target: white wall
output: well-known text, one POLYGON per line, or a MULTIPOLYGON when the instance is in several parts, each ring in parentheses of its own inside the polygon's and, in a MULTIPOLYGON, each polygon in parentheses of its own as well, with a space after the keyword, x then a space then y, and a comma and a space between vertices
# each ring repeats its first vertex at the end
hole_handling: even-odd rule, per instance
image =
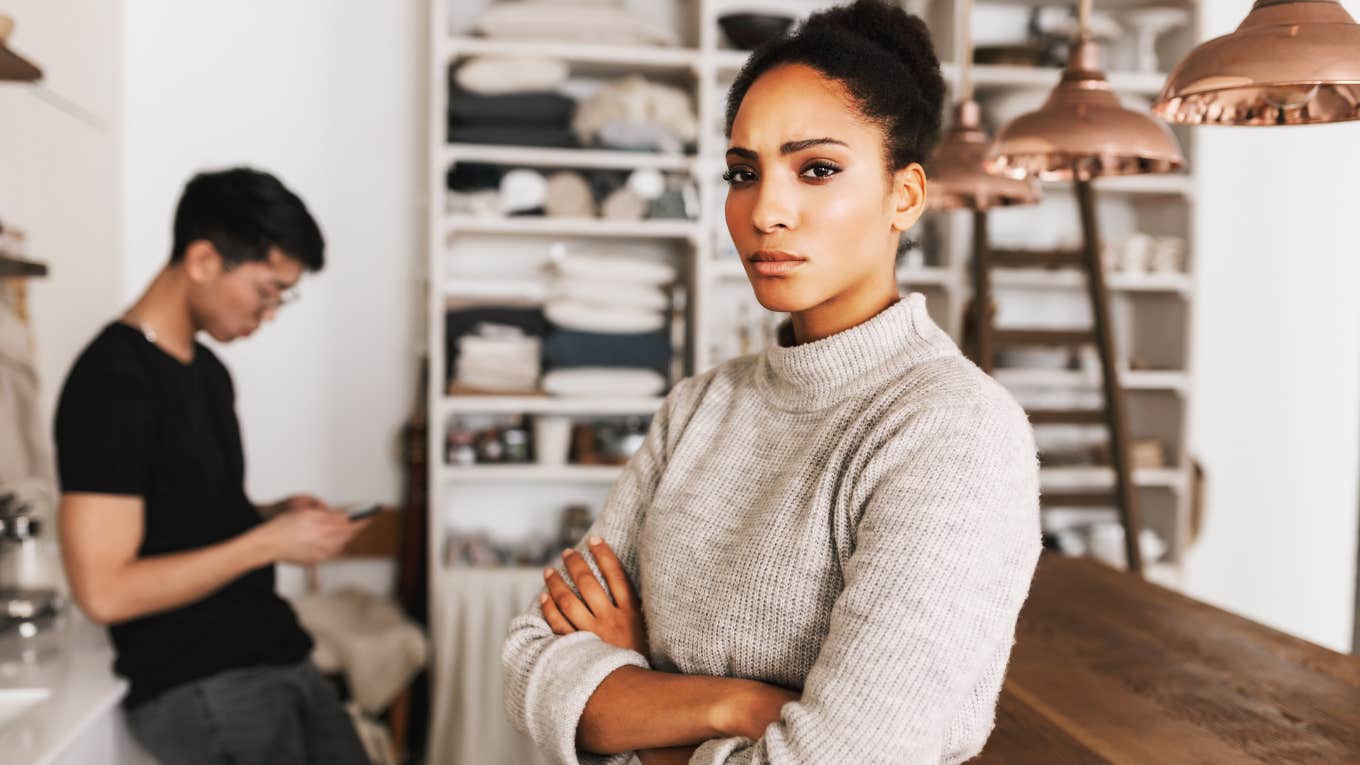
MULTIPOLYGON (((1199 221, 1194 243, 1199 257, 1194 347, 1195 383, 1190 442, 1205 464, 1208 476, 1207 526, 1187 565, 1190 593, 1276 627, 1339 650, 1350 650, 1357 535, 1357 487, 1360 483, 1360 306, 1355 293, 1360 281, 1360 254, 1352 211, 1360 201, 1360 123, 1300 128, 1198 128, 1199 221)), ((1229 32, 1241 21, 1248 5, 1237 0, 1205 0, 1206 38, 1229 32)), ((1343 2, 1352 15, 1360 15, 1360 0, 1343 2)))
POLYGON ((302 300, 252 339, 226 347, 222 353, 235 376, 248 467, 247 490, 260 500, 306 489, 333 501, 398 500, 401 490, 396 438, 413 402, 421 308, 418 264, 423 262, 420 197, 424 176, 425 3, 372 1, 336 3, 327 1, 202 3, 141 0, 127 4, 123 28, 124 131, 122 184, 125 267, 121 273, 120 300, 130 303, 169 256, 174 205, 185 180, 199 169, 246 164, 272 172, 303 198, 318 220, 328 241, 326 270, 302 281, 302 300))
POLYGON ((18 23, 9 44, 45 70, 41 86, 0 82, 0 218, 28 231, 31 257, 49 265, 50 277, 30 282, 30 304, 45 417, 51 416, 59 386, 76 355, 115 311, 119 268, 118 162, 121 56, 118 28, 122 3, 105 0, 69 0, 61 3, 39 0, 11 0, 0 7, 18 23), (44 92, 76 105, 95 124, 88 123, 53 105, 44 92))

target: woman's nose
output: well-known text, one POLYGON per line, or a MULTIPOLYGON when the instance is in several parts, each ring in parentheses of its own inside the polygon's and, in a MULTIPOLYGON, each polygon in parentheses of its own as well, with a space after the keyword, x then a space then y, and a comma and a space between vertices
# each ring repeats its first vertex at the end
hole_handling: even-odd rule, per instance
POLYGON ((751 213, 753 226, 762 233, 769 233, 779 228, 790 229, 796 227, 796 207, 793 190, 777 180, 764 179, 756 189, 756 199, 751 213))

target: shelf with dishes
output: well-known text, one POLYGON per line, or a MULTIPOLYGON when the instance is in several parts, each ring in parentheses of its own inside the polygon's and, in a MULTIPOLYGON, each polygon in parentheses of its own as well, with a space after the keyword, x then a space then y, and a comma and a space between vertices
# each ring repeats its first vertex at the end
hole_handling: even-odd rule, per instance
MULTIPOLYGON (((999 289, 1009 288, 1022 289, 1073 289, 1086 287, 1086 275, 1082 272, 1071 270, 1011 270, 997 269, 992 274, 993 286, 999 289)), ((1112 271, 1106 273, 1106 284, 1109 289, 1120 292, 1165 292, 1188 296, 1192 293, 1194 283, 1191 277, 1182 273, 1137 273, 1112 271)))

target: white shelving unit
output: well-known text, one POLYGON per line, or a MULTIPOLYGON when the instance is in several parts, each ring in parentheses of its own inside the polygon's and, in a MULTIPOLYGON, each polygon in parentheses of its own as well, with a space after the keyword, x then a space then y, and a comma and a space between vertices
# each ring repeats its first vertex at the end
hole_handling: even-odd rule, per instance
MULTIPOLYGON (((687 332, 683 358, 689 374, 720 363, 714 340, 732 329, 728 314, 742 299, 755 306, 741 263, 718 256, 718 244, 727 237, 723 216, 721 108, 728 84, 749 54, 726 48, 716 23, 724 5, 720 0, 640 0, 634 5, 668 9, 685 46, 664 48, 492 40, 469 36, 468 23, 490 0, 432 0, 430 16, 427 322, 429 339, 431 564, 440 567, 443 530, 454 518, 463 523, 476 509, 459 506, 463 492, 493 490, 512 501, 514 491, 586 484, 601 492, 618 476, 618 467, 444 466, 445 422, 454 415, 555 414, 579 417, 652 414, 663 400, 566 400, 535 396, 446 396, 443 314, 450 289, 459 276, 447 270, 447 253, 468 237, 576 241, 644 242, 672 248, 685 287, 687 332), (691 86, 701 133, 693 155, 446 143, 448 67, 461 58, 480 55, 549 56, 567 61, 576 77, 598 78, 640 73, 691 86), (454 164, 467 161, 539 168, 614 169, 648 168, 691 175, 696 180, 701 204, 698 220, 622 222, 590 219, 472 217, 445 213, 445 171, 454 164)), ((1162 348, 1179 363, 1166 369, 1128 371, 1122 384, 1136 399, 1131 408, 1134 436, 1150 431, 1173 442, 1175 463, 1165 468, 1137 472, 1145 520, 1168 540, 1173 569, 1188 540, 1189 461, 1184 448, 1190 388, 1189 325, 1194 288, 1192 251, 1186 273, 1165 275, 1111 273, 1110 285, 1125 314, 1134 318, 1130 353, 1162 348)), ((1191 163, 1188 174, 1102 179, 1095 184, 1099 196, 1131 209, 1131 225, 1190 240, 1194 200, 1194 152, 1189 131, 1178 132, 1191 163)), ((969 224, 965 215, 931 213, 940 236, 924 267, 903 268, 898 275, 907 288, 924 292, 935 316, 957 339, 970 290, 967 261, 969 224)), ((1048 87, 1058 81, 1059 70, 1009 66, 974 67, 979 100, 1012 90, 1048 87)), ((925 0, 912 6, 925 9, 951 90, 958 80, 956 29, 961 6, 950 0, 925 0)), ((1019 388, 1095 388, 1098 380, 1081 371, 1009 369, 997 373, 1005 384, 1019 388)), ((1084 286, 1075 273, 999 272, 995 285, 1002 296, 1017 290, 1074 291, 1084 286)), ((1111 482, 1107 468, 1045 468, 1044 486, 1097 486, 1111 482)), ((1165 78, 1161 73, 1109 72, 1110 81, 1119 92, 1146 98, 1158 92, 1165 78)), ((1178 36, 1188 45, 1199 28, 1198 10, 1191 0, 1194 22, 1178 36)), ((1062 198, 1062 184, 1043 184, 1046 195, 1062 198)), ((992 0, 1004 5, 1037 5, 1037 0, 992 0)), ((1068 217, 1075 228, 1075 204, 1068 217)))

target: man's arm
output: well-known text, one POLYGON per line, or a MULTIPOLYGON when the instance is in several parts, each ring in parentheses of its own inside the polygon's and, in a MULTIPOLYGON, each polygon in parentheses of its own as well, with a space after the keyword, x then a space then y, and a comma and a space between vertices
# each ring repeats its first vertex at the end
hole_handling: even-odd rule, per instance
POLYGON ((315 562, 336 553, 361 524, 351 524, 342 514, 313 510, 293 511, 233 538, 195 550, 138 558, 144 534, 144 503, 142 497, 99 494, 70 493, 62 496, 59 526, 64 565, 76 602, 95 623, 112 624, 179 607, 200 600, 243 574, 276 561, 315 562))

